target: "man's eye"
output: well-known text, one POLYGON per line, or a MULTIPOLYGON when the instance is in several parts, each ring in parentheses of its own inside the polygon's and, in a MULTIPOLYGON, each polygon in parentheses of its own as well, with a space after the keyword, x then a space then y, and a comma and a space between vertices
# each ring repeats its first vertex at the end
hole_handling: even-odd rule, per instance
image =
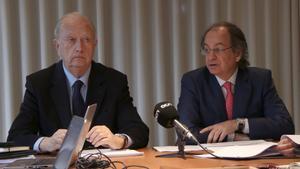
POLYGON ((66 41, 70 43, 74 42, 75 40, 75 38, 67 38, 66 41))
POLYGON ((204 48, 204 52, 207 52, 205 53, 209 52, 209 49, 208 48, 204 48))
POLYGON ((219 48, 215 48, 214 51, 216 53, 218 53, 222 51, 223 50, 219 48))
POLYGON ((88 38, 84 38, 83 41, 85 42, 89 42, 91 40, 88 38))

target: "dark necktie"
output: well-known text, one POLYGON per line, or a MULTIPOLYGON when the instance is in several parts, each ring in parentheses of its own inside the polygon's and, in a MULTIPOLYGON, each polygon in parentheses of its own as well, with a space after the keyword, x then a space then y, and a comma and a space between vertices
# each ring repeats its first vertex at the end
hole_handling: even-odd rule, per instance
POLYGON ((84 115, 84 101, 80 91, 83 84, 83 82, 79 80, 77 80, 73 85, 73 90, 72 103, 73 115, 77 115, 83 117, 84 115))
POLYGON ((226 95, 225 101, 226 99, 226 107, 227 115, 228 119, 232 119, 233 111, 233 99, 232 86, 231 82, 225 82, 223 85, 226 90, 227 94, 226 95))

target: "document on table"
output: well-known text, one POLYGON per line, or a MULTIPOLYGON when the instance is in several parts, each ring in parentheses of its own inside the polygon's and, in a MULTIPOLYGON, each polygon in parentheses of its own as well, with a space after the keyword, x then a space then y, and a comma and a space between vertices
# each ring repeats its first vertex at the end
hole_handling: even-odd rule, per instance
MULTIPOLYGON (((248 141, 242 141, 226 142, 216 143, 200 144, 204 147, 210 150, 215 151, 221 149, 225 147, 237 145, 250 145, 262 143, 263 143, 267 142, 263 140, 252 140, 248 141)), ((156 146, 154 147, 153 147, 156 151, 161 152, 177 152, 178 150, 178 146, 156 146)), ((185 147, 185 151, 200 151, 203 149, 197 145, 186 145, 185 147)))
POLYGON ((284 135, 280 138, 288 138, 292 140, 295 144, 300 145, 300 135, 284 135))
MULTIPOLYGON (((262 142, 262 143, 247 145, 236 145, 224 147, 213 152, 213 154, 219 157, 224 158, 241 159, 254 158, 265 157, 269 156, 280 155, 280 153, 276 150, 273 148, 278 144, 274 142, 262 142)), ((283 135, 282 138, 286 137, 292 140, 295 144, 299 145, 300 141, 300 135, 283 135)), ((208 158, 206 157, 214 158, 212 155, 208 154, 203 154, 201 155, 195 155, 195 157, 201 157, 208 158)))
POLYGON ((6 164, 11 163, 17 160, 24 159, 35 159, 35 156, 33 155, 27 155, 29 156, 15 158, 3 159, 0 160, 0 164, 6 164))
MULTIPOLYGON (((278 155, 280 153, 276 151, 271 148, 277 145, 277 143, 271 142, 266 142, 264 143, 260 143, 252 145, 237 145, 225 147, 221 149, 214 151, 213 154, 219 157, 224 158, 237 158, 235 159, 244 158, 254 158, 268 156, 274 155, 278 155)), ((208 154, 204 154, 200 155, 194 155, 197 157, 213 157, 212 155, 208 154)))
MULTIPOLYGON (((251 140, 249 141, 243 141, 225 142, 219 143, 203 144, 201 145, 209 150, 213 151, 213 154, 217 156, 222 158, 241 159, 254 158, 279 155, 281 154, 273 148, 278 144, 274 142, 270 142, 262 140, 251 140)), ((161 152, 177 152, 179 147, 175 146, 156 146, 158 147, 153 147, 156 151, 161 152)), ((292 140, 295 144, 300 145, 300 135, 283 135, 282 138, 287 137, 292 140)), ((185 151, 196 151, 203 150, 197 145, 189 145, 185 146, 185 151)), ((195 155, 195 157, 208 158, 214 158, 212 155, 208 154, 202 154, 200 155, 195 155)))
POLYGON ((137 150, 125 149, 119 150, 105 149, 91 149, 89 150, 83 150, 81 154, 81 157, 88 155, 93 154, 99 153, 99 150, 101 151, 101 153, 109 157, 118 157, 135 156, 140 156, 144 155, 144 152, 136 151, 137 150))

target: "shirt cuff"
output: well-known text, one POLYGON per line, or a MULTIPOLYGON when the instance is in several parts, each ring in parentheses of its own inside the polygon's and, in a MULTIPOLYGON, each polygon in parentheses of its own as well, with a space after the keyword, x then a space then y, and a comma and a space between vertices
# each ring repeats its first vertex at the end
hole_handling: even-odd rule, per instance
POLYGON ((44 138, 45 137, 41 137, 34 143, 33 150, 37 152, 41 152, 40 148, 39 147, 41 142, 44 138))
POLYGON ((121 135, 127 138, 127 142, 125 146, 122 148, 127 148, 131 146, 133 142, 131 138, 126 134, 121 134, 118 133, 114 135, 121 135))
POLYGON ((245 126, 242 132, 245 134, 249 134, 249 123, 247 118, 245 118, 245 126))

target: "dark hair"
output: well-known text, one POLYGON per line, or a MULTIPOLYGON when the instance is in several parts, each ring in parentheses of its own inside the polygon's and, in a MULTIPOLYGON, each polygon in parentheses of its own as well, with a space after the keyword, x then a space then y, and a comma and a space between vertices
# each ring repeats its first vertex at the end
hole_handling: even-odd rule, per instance
POLYGON ((201 39, 201 49, 204 49, 205 41, 206 34, 210 31, 215 28, 221 27, 225 27, 229 33, 230 35, 231 47, 232 45, 233 50, 241 50, 242 53, 241 58, 238 63, 239 68, 245 68, 250 65, 249 61, 248 60, 248 48, 245 36, 244 35, 244 34, 239 27, 231 23, 223 21, 224 22, 218 22, 212 25, 206 30, 201 39))

